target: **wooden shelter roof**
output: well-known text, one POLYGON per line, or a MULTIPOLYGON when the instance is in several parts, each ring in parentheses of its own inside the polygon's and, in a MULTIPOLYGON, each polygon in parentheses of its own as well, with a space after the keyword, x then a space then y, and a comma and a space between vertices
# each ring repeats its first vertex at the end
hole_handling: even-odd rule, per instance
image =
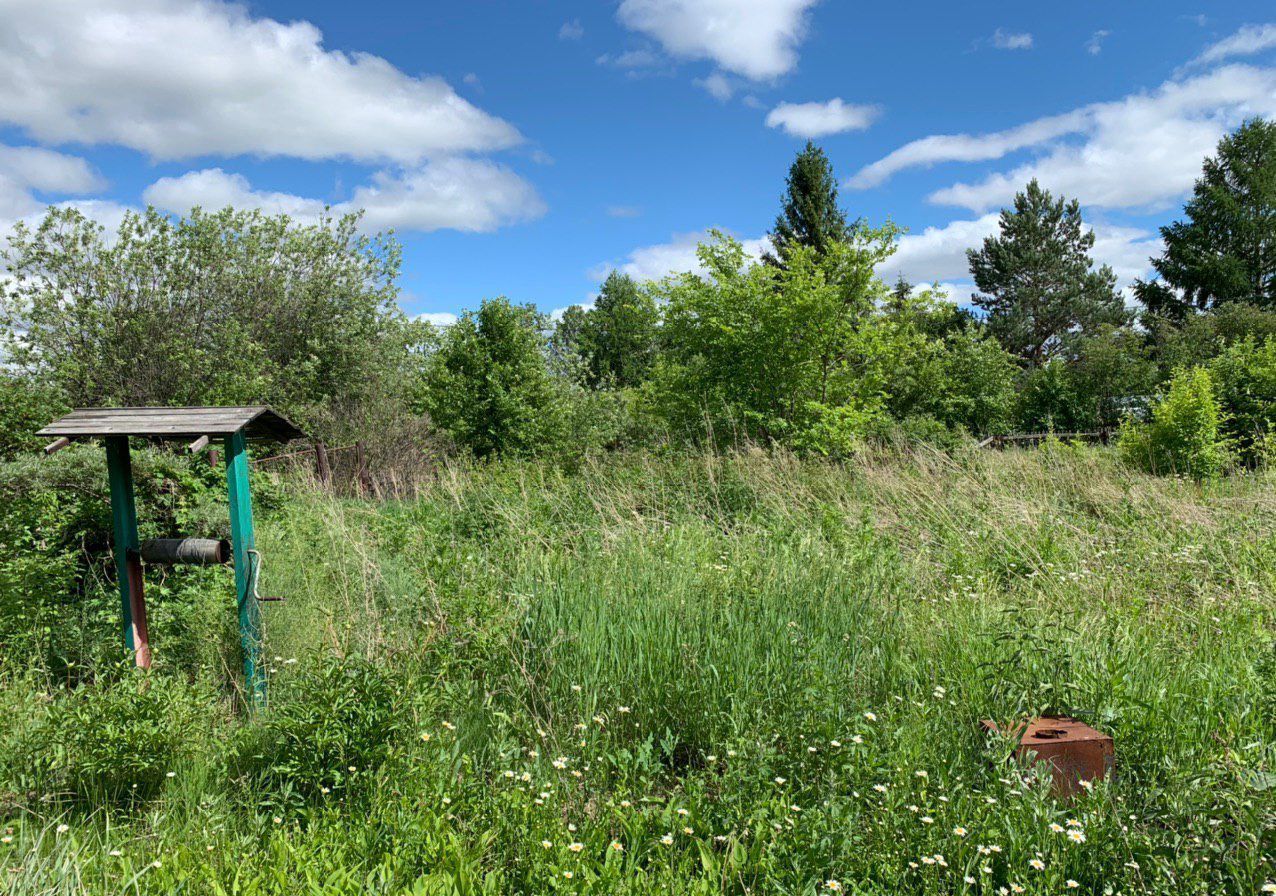
POLYGON ((242 430, 248 438, 288 441, 306 434, 281 415, 265 406, 244 407, 168 407, 90 408, 77 409, 40 430, 37 435, 73 439, 112 436, 128 436, 152 439, 196 439, 202 436, 226 437, 242 430))

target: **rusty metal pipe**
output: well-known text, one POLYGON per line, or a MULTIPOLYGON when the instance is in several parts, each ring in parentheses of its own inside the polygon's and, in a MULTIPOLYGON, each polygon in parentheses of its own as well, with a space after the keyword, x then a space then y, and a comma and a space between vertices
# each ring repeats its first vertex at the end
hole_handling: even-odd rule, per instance
POLYGON ((140 545, 140 557, 147 563, 162 565, 220 565, 228 562, 230 555, 230 543, 223 539, 177 538, 147 540, 140 545))

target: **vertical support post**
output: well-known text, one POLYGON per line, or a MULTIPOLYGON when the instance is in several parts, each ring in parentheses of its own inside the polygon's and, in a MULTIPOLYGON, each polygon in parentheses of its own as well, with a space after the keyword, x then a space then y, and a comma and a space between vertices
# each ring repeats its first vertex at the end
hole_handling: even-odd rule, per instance
POLYGON ((326 486, 330 483, 332 475, 330 461, 325 443, 321 440, 315 442, 316 472, 319 483, 326 486))
POLYGON ((133 652, 136 666, 149 670, 151 662, 141 564, 140 560, 134 489, 128 440, 126 436, 111 436, 106 439, 106 446, 114 541, 114 550, 121 607, 123 638, 127 650, 133 652))
POLYGON ((242 431, 225 438, 226 466, 237 606, 245 682, 252 706, 259 706, 264 702, 266 686, 261 663, 262 642, 260 610, 255 594, 258 559, 256 552, 249 485, 249 461, 245 437, 242 431))

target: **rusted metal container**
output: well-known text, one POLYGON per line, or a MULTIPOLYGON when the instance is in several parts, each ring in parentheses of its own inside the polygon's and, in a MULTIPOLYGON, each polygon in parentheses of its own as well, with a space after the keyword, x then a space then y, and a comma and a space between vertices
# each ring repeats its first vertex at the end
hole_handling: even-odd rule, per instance
POLYGON ((985 729, 1018 738, 1016 756, 1021 762, 1030 763, 1049 763, 1055 794, 1061 797, 1070 797, 1083 788, 1081 782, 1093 782, 1105 779, 1115 766, 1115 750, 1113 738, 1072 717, 1044 717, 1006 728, 988 720, 984 722, 985 729))
POLYGON ((148 563, 159 565, 220 565, 228 562, 230 558, 230 542, 222 539, 178 538, 150 539, 140 545, 140 557, 148 563))

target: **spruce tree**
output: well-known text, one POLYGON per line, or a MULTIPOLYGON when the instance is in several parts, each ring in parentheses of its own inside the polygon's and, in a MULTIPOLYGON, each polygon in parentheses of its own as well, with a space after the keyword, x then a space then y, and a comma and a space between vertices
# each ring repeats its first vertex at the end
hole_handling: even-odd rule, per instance
POLYGON ((981 294, 974 296, 974 304, 986 312, 988 328, 1008 351, 1018 356, 1031 367, 1038 367, 1062 353, 1069 337, 1091 333, 1104 323, 1120 325, 1128 319, 1121 296, 1115 290, 1116 276, 1107 265, 1094 271, 1090 253, 1096 238, 1084 228, 1077 200, 1055 199, 1034 180, 1016 197, 1012 209, 1002 209, 999 235, 987 238, 981 250, 968 250, 971 273, 981 294))
POLYGON ((1243 302, 1276 310, 1276 123, 1254 118, 1220 141, 1216 157, 1205 160, 1202 177, 1196 181, 1193 193, 1184 210, 1187 219, 1161 228, 1166 251, 1152 263, 1161 280, 1137 285, 1137 295, 1151 311, 1173 318, 1225 304, 1243 302))
POLYGON ((794 245, 808 246, 823 254, 831 242, 844 242, 850 237, 853 228, 838 204, 837 184, 831 164, 822 149, 809 141, 792 164, 786 181, 787 189, 782 201, 782 210, 776 220, 771 236, 775 253, 767 253, 766 261, 784 266, 794 245))

